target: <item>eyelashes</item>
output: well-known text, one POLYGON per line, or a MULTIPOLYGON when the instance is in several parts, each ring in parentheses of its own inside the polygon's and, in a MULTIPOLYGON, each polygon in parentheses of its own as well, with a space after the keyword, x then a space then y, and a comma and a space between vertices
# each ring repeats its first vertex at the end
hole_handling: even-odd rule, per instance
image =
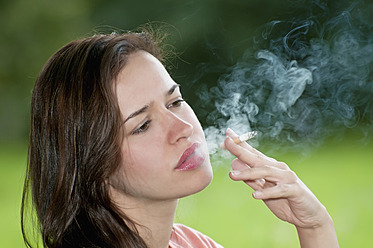
POLYGON ((144 122, 141 126, 134 130, 131 134, 135 135, 138 134, 145 132, 149 129, 151 121, 152 120, 148 120, 144 122))
MULTIPOLYGON (((145 123, 140 124, 140 126, 131 132, 131 135, 135 135, 143 133, 147 131, 150 127, 150 125, 152 121, 153 120, 149 119, 144 122, 145 123)), ((185 101, 186 100, 182 98, 178 98, 178 99, 174 101, 170 104, 166 106, 167 109, 178 108, 180 108, 183 104, 185 101)))
POLYGON ((184 102, 186 101, 182 98, 180 98, 178 99, 167 106, 168 110, 170 108, 176 107, 176 108, 181 106, 183 102, 184 102))

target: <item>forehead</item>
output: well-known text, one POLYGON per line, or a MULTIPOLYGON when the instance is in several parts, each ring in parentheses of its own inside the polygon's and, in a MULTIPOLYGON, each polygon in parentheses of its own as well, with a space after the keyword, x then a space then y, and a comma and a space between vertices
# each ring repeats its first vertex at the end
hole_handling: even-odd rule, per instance
POLYGON ((136 110, 153 101, 159 100, 164 98, 168 91, 175 83, 160 61, 150 54, 143 51, 139 51, 130 55, 127 63, 121 71, 118 76, 116 84, 116 91, 120 108, 123 116, 128 115, 131 111, 136 110))

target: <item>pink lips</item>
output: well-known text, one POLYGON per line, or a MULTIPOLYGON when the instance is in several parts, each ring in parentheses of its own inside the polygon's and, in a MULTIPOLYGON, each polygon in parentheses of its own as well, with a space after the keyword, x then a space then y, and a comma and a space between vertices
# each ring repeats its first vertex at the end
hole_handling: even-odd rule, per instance
POLYGON ((176 170, 180 170, 184 171, 188 170, 192 170, 200 166, 203 162, 205 158, 204 157, 202 153, 198 152, 200 144, 195 142, 192 146, 185 150, 180 159, 177 165, 176 170))

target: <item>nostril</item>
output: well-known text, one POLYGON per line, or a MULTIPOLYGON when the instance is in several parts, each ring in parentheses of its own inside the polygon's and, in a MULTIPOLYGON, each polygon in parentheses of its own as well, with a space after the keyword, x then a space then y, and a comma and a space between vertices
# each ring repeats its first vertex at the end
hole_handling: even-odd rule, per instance
POLYGON ((185 123, 188 125, 186 125, 184 130, 182 131, 179 139, 185 139, 183 138, 187 139, 193 135, 194 129, 192 125, 188 123, 185 123))

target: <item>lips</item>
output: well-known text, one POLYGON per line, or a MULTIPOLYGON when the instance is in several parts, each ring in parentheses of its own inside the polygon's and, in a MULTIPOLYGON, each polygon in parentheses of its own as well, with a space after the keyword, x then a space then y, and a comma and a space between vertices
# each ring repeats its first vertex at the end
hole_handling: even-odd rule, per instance
POLYGON ((179 170, 184 170, 182 171, 188 170, 192 170, 198 167, 203 163, 204 159, 205 159, 203 155, 199 150, 200 144, 195 142, 192 146, 185 150, 181 157, 180 158, 176 168, 174 169, 179 170))

